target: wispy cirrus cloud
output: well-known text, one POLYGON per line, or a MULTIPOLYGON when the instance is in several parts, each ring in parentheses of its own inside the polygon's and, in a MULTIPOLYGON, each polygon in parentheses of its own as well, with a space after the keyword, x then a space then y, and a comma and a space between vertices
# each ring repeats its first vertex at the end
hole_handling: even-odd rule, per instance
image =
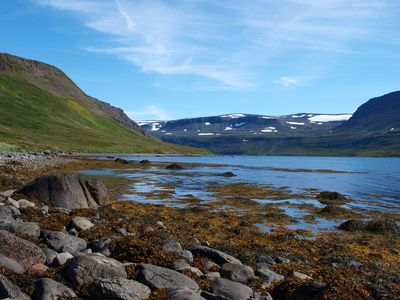
POLYGON ((141 110, 137 111, 133 111, 127 112, 126 113, 130 118, 135 120, 139 120, 143 118, 147 119, 164 120, 169 120, 170 118, 170 113, 156 105, 150 105, 148 106, 147 106, 141 110))
MULTIPOLYGON (((86 50, 116 55, 135 64, 144 72, 154 72, 165 75, 192 75, 229 88, 247 88, 258 84, 257 77, 278 78, 282 68, 293 69, 291 73, 302 72, 301 76, 312 77, 311 70, 328 65, 332 57, 362 51, 354 45, 356 40, 369 39, 375 28, 377 19, 389 1, 383 0, 332 0, 328 1, 298 0, 273 1, 269 0, 239 1, 205 0, 184 1, 142 0, 31 0, 38 4, 75 13, 85 26, 106 34, 107 47, 96 45, 88 45, 86 50)), ((287 86, 299 83, 294 79, 282 77, 279 83, 287 86)))

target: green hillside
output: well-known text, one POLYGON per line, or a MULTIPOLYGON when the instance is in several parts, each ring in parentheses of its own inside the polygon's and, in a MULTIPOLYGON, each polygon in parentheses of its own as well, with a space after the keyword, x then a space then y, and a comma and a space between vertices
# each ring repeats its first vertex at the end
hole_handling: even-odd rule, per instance
POLYGON ((145 135, 137 125, 126 117, 121 110, 86 95, 60 70, 47 64, 20 58, 6 54, 0 54, 0 147, 13 149, 30 150, 36 151, 45 149, 69 151, 102 152, 164 153, 209 153, 203 150, 169 144, 145 135))

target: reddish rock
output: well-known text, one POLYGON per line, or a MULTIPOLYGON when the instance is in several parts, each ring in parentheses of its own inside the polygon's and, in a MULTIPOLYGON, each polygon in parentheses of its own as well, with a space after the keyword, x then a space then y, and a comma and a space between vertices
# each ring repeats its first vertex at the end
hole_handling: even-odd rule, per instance
POLYGON ((0 230, 0 253, 1 253, 9 258, 14 260, 24 267, 25 269, 29 269, 32 265, 37 264, 45 264, 47 258, 41 248, 30 242, 24 239, 18 237, 4 230, 0 230))
POLYGON ((31 276, 39 278, 44 276, 46 271, 49 269, 46 265, 40 264, 36 264, 34 265, 33 265, 28 269, 26 273, 31 276))

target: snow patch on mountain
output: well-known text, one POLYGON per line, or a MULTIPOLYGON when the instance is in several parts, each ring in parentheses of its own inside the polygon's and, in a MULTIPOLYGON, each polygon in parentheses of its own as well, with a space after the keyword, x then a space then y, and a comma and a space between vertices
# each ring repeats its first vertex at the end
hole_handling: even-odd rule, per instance
POLYGON ((233 118, 231 119, 241 118, 247 116, 244 114, 230 114, 228 115, 223 115, 220 117, 227 118, 233 118))
POLYGON ((300 126, 305 125, 305 122, 286 122, 287 124, 294 125, 299 125, 300 126))
POLYGON ((322 122, 339 121, 347 121, 353 115, 351 114, 341 114, 339 115, 316 115, 308 118, 310 122, 322 122))

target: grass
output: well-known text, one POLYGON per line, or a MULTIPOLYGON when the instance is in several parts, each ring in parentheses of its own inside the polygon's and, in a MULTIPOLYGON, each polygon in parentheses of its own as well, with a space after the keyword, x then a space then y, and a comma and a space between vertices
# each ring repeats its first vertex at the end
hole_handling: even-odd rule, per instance
POLYGON ((106 115, 97 108, 92 107, 88 99, 67 99, 59 97, 47 90, 32 84, 19 72, 0 74, 0 135, 0 142, 5 145, 15 145, 12 147, 4 146, 5 150, 17 151, 23 149, 37 151, 48 149, 52 150, 59 149, 65 151, 88 152, 114 152, 137 153, 155 153, 210 154, 204 150, 169 144, 156 139, 144 136, 133 130, 129 130, 106 115))

